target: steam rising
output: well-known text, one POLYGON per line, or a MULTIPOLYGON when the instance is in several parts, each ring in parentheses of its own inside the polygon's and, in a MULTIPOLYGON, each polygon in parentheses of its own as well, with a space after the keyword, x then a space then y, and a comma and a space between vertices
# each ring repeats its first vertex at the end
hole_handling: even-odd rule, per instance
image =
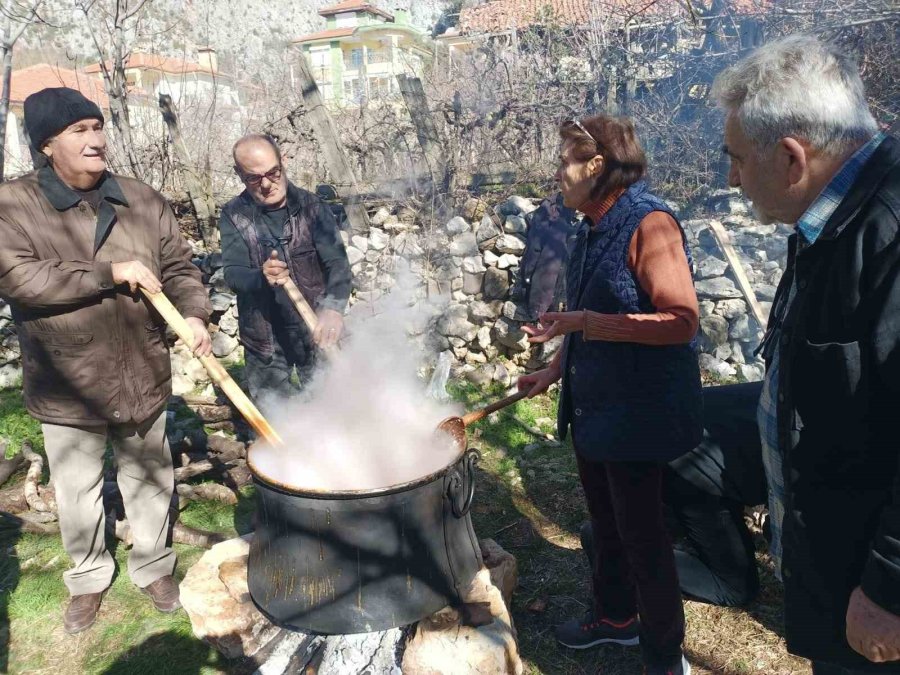
POLYGON ((408 333, 414 326, 423 327, 436 308, 425 303, 411 304, 408 284, 400 283, 393 292, 380 301, 374 314, 371 306, 356 305, 346 320, 347 335, 337 356, 318 370, 300 398, 267 404, 270 420, 285 440, 285 449, 275 449, 258 443, 250 453, 256 472, 292 487, 323 491, 376 489, 412 481, 442 469, 456 458, 460 450, 447 435, 436 433, 436 427, 444 417, 460 414, 455 408, 426 397, 426 383, 416 375, 424 355, 415 346, 408 333))

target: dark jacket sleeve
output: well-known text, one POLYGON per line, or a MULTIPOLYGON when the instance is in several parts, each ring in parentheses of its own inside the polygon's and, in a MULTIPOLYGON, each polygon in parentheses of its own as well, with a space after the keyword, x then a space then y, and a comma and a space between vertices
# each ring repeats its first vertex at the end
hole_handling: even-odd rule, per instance
POLYGON ((344 313, 352 288, 352 275, 349 262, 337 223, 327 204, 317 199, 314 204, 316 211, 312 234, 318 257, 324 269, 326 286, 324 295, 317 306, 344 313))
POLYGON ((208 294, 202 283, 200 270, 191 262, 192 250, 181 234, 177 221, 168 203, 161 199, 160 228, 160 278, 163 290, 183 316, 199 318, 207 323, 212 312, 208 294))
POLYGON ((269 288, 261 270, 252 264, 249 251, 245 241, 233 223, 226 206, 222 211, 219 222, 224 272, 226 282, 236 293, 258 292, 269 288))
MULTIPOLYGON (((871 224, 872 233, 865 244, 864 256, 873 262, 867 278, 871 281, 865 292, 872 300, 873 314, 868 348, 873 356, 872 371, 877 379, 879 396, 870 404, 877 408, 873 417, 883 427, 877 432, 882 439, 895 432, 897 412, 900 408, 900 227, 900 203, 885 204, 872 215, 881 222, 871 224)), ((896 470, 891 498, 881 513, 877 533, 873 542, 861 581, 862 590, 873 601, 890 612, 900 615, 900 444, 894 442, 887 451, 894 452, 896 470)))

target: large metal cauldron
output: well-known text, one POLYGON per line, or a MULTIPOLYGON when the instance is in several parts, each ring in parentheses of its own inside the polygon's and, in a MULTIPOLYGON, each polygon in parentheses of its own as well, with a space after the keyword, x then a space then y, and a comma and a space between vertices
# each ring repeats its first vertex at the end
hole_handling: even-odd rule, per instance
POLYGON ((473 450, 466 450, 462 439, 458 458, 439 471, 409 483, 376 490, 353 492, 319 492, 296 489, 260 472, 254 465, 252 448, 248 460, 257 490, 257 532, 250 549, 248 579, 251 597, 261 612, 277 625, 307 632, 338 634, 372 632, 413 623, 447 606, 461 603, 461 596, 481 566, 481 554, 468 512, 474 495, 474 465, 479 455, 473 450))

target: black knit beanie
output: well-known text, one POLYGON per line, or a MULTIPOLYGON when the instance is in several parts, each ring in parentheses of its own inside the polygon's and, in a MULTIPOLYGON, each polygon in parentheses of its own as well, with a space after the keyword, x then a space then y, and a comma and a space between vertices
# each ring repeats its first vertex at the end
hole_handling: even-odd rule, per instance
POLYGON ((44 144, 57 133, 72 124, 80 120, 92 118, 104 121, 103 115, 99 107, 80 92, 71 88, 60 87, 56 88, 46 88, 27 97, 24 103, 24 123, 31 145, 35 150, 40 151, 44 144))

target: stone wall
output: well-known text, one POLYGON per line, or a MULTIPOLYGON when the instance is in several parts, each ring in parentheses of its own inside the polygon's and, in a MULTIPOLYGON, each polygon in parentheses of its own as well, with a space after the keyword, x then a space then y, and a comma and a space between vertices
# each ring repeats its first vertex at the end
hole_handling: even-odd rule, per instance
MULTIPOLYGON (((553 348, 536 349, 529 345, 510 294, 525 247, 528 215, 540 201, 514 196, 492 207, 480 199, 470 198, 458 214, 439 228, 428 231, 417 223, 412 213, 392 214, 386 207, 374 214, 369 236, 345 237, 358 291, 354 302, 372 302, 396 282, 391 270, 399 256, 411 260, 413 272, 421 278, 421 298, 449 294, 449 303, 441 316, 427 328, 426 342, 433 351, 449 351, 455 359, 454 374, 482 384, 492 380, 508 385, 520 371, 541 367, 554 353, 553 348)), ((711 381, 734 379, 753 381, 763 377, 762 361, 753 354, 763 332, 751 314, 708 224, 717 219, 728 231, 764 312, 768 311, 786 259, 788 226, 763 225, 754 220, 738 191, 718 191, 697 202, 676 209, 682 219, 695 262, 695 280, 701 312, 700 347, 701 366, 711 381)))
MULTIPOLYGON (((416 283, 415 298, 445 301, 444 310, 430 322, 411 327, 410 332, 432 355, 447 351, 454 359, 453 373, 481 385, 494 381, 508 386, 521 371, 541 367, 554 353, 553 347, 533 348, 528 342, 510 295, 525 248, 528 215, 540 201, 513 196, 494 205, 473 197, 464 202, 459 213, 438 227, 425 225, 413 209, 382 207, 371 214, 371 227, 366 236, 343 234, 354 277, 354 293, 350 305, 374 303, 397 284, 402 270, 409 269, 416 283)), ((709 226, 710 220, 717 219, 729 233, 761 305, 767 313, 786 258, 788 225, 762 225, 753 219, 738 192, 725 189, 687 206, 672 205, 682 220, 695 260, 695 284, 700 302, 701 320, 700 334, 701 366, 712 381, 734 378, 757 381, 763 374, 762 361, 752 355, 761 335, 709 226)), ((226 285, 219 255, 195 257, 208 287, 214 311, 211 327, 214 354, 228 364, 241 361, 235 296, 226 285)), ((172 352, 174 394, 213 392, 206 372, 185 346, 177 344, 172 352)), ((0 301, 0 388, 17 385, 21 377, 18 346, 9 306, 0 301)))

